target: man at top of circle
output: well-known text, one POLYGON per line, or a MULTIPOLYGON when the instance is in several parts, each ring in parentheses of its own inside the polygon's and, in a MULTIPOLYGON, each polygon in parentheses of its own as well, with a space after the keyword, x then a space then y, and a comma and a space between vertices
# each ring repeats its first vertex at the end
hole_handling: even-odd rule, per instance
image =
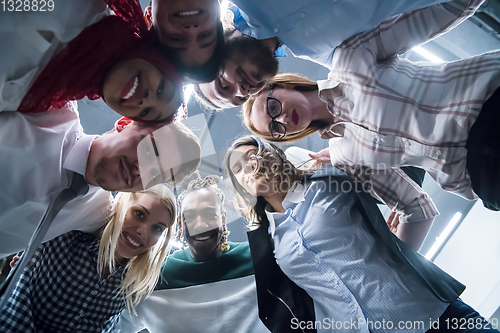
POLYGON ((152 0, 150 5, 146 7, 144 17, 150 28, 157 31, 161 43, 171 54, 172 60, 178 69, 185 74, 188 79, 198 82, 209 82, 215 79, 218 73, 225 49, 223 31, 220 16, 219 2, 215 0, 152 0))
POLYGON ((408 1, 390 0, 368 1, 360 0, 340 1, 292 0, 231 0, 234 5, 229 9, 234 13, 232 21, 234 28, 243 34, 245 43, 233 43, 243 38, 232 35, 228 41, 223 65, 219 76, 212 82, 195 86, 196 97, 207 108, 217 110, 241 106, 247 98, 260 89, 268 79, 274 76, 277 72, 268 71, 259 77, 250 68, 258 68, 262 74, 263 61, 271 56, 281 45, 286 45, 295 57, 312 61, 331 69, 334 51, 344 40, 361 32, 372 29, 388 18, 449 0, 420 0, 408 1), (252 39, 252 49, 246 48, 252 39), (250 52, 256 56, 249 56, 250 52))

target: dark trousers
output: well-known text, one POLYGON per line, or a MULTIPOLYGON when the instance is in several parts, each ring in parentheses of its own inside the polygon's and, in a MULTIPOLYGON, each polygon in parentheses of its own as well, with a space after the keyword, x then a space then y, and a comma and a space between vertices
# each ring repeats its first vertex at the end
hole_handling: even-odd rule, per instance
POLYGON ((459 299, 455 300, 457 301, 452 302, 441 316, 438 321, 433 327, 435 327, 427 331, 429 333, 453 333, 457 332, 464 333, 487 332, 500 332, 496 329, 492 328, 492 325, 485 320, 479 313, 459 299))
POLYGON ((467 152, 467 157, 466 166, 470 175, 472 187, 474 191, 483 201, 484 206, 491 210, 500 211, 500 88, 498 88, 492 96, 485 102, 477 119, 471 128, 466 144, 467 152))

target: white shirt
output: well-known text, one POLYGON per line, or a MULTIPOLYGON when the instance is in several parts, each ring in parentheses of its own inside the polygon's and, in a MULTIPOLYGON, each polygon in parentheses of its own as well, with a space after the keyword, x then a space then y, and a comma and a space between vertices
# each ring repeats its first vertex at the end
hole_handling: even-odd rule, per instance
POLYGON ((321 130, 322 138, 329 139, 330 155, 333 164, 352 175, 351 168, 356 165, 388 171, 385 178, 379 182, 384 191, 397 193, 401 199, 412 185, 404 181, 400 166, 417 166, 423 168, 444 189, 468 199, 477 198, 472 189, 466 166, 467 151, 465 147, 469 131, 485 102, 500 85, 500 52, 496 51, 456 61, 436 64, 424 62, 415 63, 398 57, 398 55, 445 32, 471 16, 483 0, 456 0, 426 8, 385 21, 378 27, 350 38, 337 48, 333 57, 333 67, 328 80, 318 82, 319 96, 326 104, 334 120, 333 125, 321 130))
POLYGON ((136 308, 137 317, 127 310, 123 312, 118 325, 118 332, 123 333, 138 332, 145 328, 151 333, 231 333, 235 332, 242 333, 265 333, 269 331, 260 320, 258 316, 257 295, 254 275, 183 288, 160 290, 154 291, 150 297, 140 302, 136 308))
POLYGON ((279 266, 290 279, 309 294, 313 300, 316 320, 322 323, 316 327, 318 332, 332 332, 336 322, 341 322, 342 326, 338 331, 345 332, 381 333, 389 331, 398 332, 424 332, 428 330, 430 322, 438 319, 449 304, 441 301, 426 285, 409 264, 399 261, 377 233, 370 228, 370 222, 364 220, 360 213, 354 206, 356 197, 353 192, 347 193, 324 190, 324 185, 314 179, 306 188, 300 183, 294 191, 290 190, 282 203, 286 213, 272 213, 266 211, 269 222, 270 233, 274 242, 274 255, 279 266), (407 330, 397 329, 407 321, 423 321, 422 327, 407 330), (358 325, 363 319, 377 324, 367 325, 358 325), (389 320, 392 324, 392 331, 388 325, 389 320), (384 320, 386 325, 382 326, 384 320))
MULTIPOLYGON (((62 190, 70 185, 73 170, 84 175, 91 143, 95 137, 84 135, 75 102, 71 102, 61 109, 53 109, 47 112, 34 114, 23 114, 16 112, 0 112, 0 182, 1 186, 0 197, 0 257, 5 256, 24 249, 52 199, 62 190)), ((88 194, 68 202, 55 218, 44 239, 46 241, 72 230, 79 230, 87 232, 93 232, 103 225, 109 213, 109 207, 112 197, 109 192, 91 185, 88 194)))
POLYGON ((110 13, 104 0, 54 0, 54 11, 48 11, 48 6, 45 12, 31 10, 17 12, 8 10, 8 3, 5 11, 0 10, 0 111, 15 111, 36 78, 54 55, 64 47, 67 43, 78 35, 85 27, 94 23, 110 13))

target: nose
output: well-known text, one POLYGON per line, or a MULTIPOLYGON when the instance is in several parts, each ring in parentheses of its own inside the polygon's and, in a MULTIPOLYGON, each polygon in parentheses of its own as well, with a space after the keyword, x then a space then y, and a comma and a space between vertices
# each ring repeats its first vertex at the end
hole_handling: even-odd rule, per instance
POLYGON ((199 27, 199 26, 198 22, 186 22, 183 26, 184 29, 195 29, 199 27))
POLYGON ((136 233, 141 237, 147 234, 147 230, 148 226, 147 223, 141 223, 137 225, 136 229, 136 233))
POLYGON ((203 233, 209 230, 209 224, 199 215, 198 215, 189 227, 190 231, 189 229, 191 235, 195 235, 203 233))
POLYGON ((150 107, 153 105, 154 101, 154 94, 150 93, 150 91, 148 90, 146 90, 144 95, 142 99, 140 100, 139 105, 142 107, 147 108, 145 107, 150 107))
POLYGON ((275 119, 275 120, 284 124, 287 125, 288 121, 287 114, 283 112, 282 111, 281 115, 276 118, 275 119))
POLYGON ((238 96, 245 97, 249 96, 250 92, 250 88, 246 85, 242 83, 240 83, 237 87, 236 95, 238 96))

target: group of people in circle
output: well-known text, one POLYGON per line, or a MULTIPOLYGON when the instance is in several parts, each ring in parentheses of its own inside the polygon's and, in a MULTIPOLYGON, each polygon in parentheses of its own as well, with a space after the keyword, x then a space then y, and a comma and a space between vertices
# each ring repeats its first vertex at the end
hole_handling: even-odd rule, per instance
MULTIPOLYGON (((414 63, 399 55, 452 29, 474 14, 484 0, 382 0, 370 3, 360 0, 233 0, 222 5, 216 0, 152 0, 143 10, 138 0, 54 1, 53 12, 0 11, 0 144, 2 192, 0 196, 0 258, 22 251, 58 193, 70 186, 75 174, 86 179, 85 193, 66 203, 53 220, 43 240, 24 268, 11 294, 1 295, 5 305, 0 311, 0 332, 138 332, 146 327, 149 332, 329 332, 333 321, 350 322, 341 332, 398 332, 397 323, 416 321, 423 325, 406 330, 413 332, 495 332, 499 323, 490 323, 458 297, 466 287, 417 252, 439 210, 421 186, 424 171, 445 190, 471 200, 480 198, 487 209, 500 210, 500 138, 495 125, 499 123, 500 52, 494 51, 444 64, 414 63), (189 116, 183 93, 185 84, 193 84, 196 100, 207 109, 219 110, 240 106, 243 123, 252 134, 233 139, 225 155, 223 168, 233 190, 230 201, 249 224, 248 242, 236 243, 228 240, 226 197, 214 175, 202 178, 197 171, 203 156, 200 140, 182 121, 189 116), (77 100, 102 100, 121 116, 112 130, 101 135, 86 135, 80 122, 77 100), (274 142, 294 142, 318 132, 330 147, 309 155, 315 165, 307 171, 294 164, 274 142), (331 69, 327 79, 315 82, 294 73, 277 73, 284 45, 295 55, 331 69), (398 226, 391 233, 376 204, 388 205, 398 226), (465 330, 446 327, 452 317, 475 323, 465 330), (361 192, 347 191, 333 184, 369 183, 361 192), (171 254, 174 235, 184 246, 171 254), (392 322, 394 329, 377 326, 379 322, 392 322)), ((20 256, 15 256, 11 264, 15 271, 20 256)))

